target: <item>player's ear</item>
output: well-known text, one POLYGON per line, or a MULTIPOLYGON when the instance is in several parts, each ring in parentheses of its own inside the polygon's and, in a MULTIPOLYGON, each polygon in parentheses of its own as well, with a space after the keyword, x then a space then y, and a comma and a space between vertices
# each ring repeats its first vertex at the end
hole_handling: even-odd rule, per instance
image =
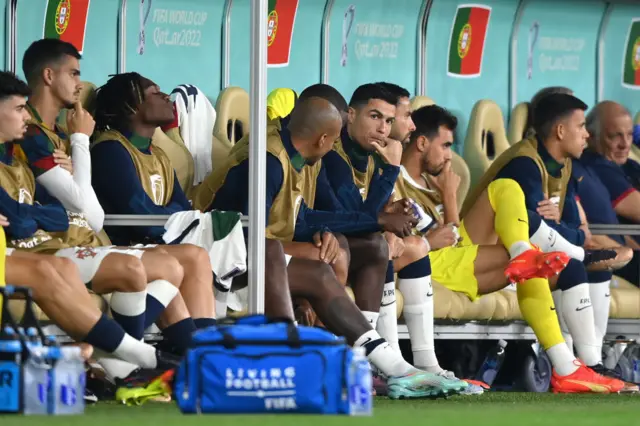
POLYGON ((423 135, 421 135, 416 138, 415 144, 419 152, 424 152, 426 149, 428 143, 428 139, 423 135))
POLYGON ((357 113, 356 109, 352 107, 349 107, 347 115, 347 121, 349 124, 353 124, 355 120, 357 113))

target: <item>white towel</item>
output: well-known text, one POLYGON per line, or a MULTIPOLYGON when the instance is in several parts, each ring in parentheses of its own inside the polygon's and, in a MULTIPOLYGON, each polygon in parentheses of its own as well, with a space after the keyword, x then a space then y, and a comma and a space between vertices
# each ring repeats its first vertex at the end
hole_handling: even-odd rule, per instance
POLYGON ((202 182, 212 170, 212 156, 213 130, 216 119, 216 112, 213 106, 204 93, 194 85, 183 84, 175 88, 171 94, 176 109, 179 131, 185 145, 194 159, 194 186, 202 182))
POLYGON ((247 266, 247 253, 242 228, 241 215, 234 212, 222 212, 216 211, 204 213, 197 210, 179 212, 172 214, 166 223, 163 238, 166 243, 172 242, 182 235, 185 230, 197 219, 201 222, 182 239, 181 243, 189 243, 204 248, 209 254, 212 270, 215 274, 217 283, 227 290, 230 288, 233 278, 246 272, 247 266))

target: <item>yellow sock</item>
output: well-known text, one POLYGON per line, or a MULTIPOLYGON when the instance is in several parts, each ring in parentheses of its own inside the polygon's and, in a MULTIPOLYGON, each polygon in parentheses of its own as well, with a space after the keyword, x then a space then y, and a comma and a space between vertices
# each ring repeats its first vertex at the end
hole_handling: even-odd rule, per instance
POLYGON ((534 278, 526 281, 517 286, 517 294, 520 310, 524 319, 533 330, 543 348, 546 350, 556 345, 564 342, 549 285, 548 280, 541 278, 534 278))
POLYGON ((523 251, 531 247, 529 243, 529 233, 528 214, 525 202, 525 196, 519 184, 515 181, 511 179, 499 179, 490 183, 487 191, 490 203, 495 213, 494 225, 496 233, 500 239, 504 247, 515 257, 523 251), (518 253, 514 255, 513 250, 514 244, 521 246, 526 246, 520 248, 518 253))

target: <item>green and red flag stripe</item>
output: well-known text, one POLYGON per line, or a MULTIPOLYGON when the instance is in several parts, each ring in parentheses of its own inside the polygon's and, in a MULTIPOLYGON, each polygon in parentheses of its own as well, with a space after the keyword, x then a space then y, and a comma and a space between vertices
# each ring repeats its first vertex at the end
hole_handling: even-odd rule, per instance
POLYGON ((46 7, 43 38, 53 38, 62 40, 73 44, 81 54, 84 46, 86 24, 88 13, 90 0, 48 0, 46 7))
POLYGON ((636 18, 632 20, 629 30, 624 56, 623 69, 623 84, 635 88, 640 88, 640 18, 636 18))
POLYGON ((480 5, 460 5, 457 10, 454 21, 450 38, 449 48, 448 69, 448 74, 452 76, 461 77, 475 77, 480 76, 485 42, 491 11, 490 6, 480 5))
POLYGON ((286 67, 289 63, 290 53, 294 26, 299 0, 269 0, 268 6, 269 10, 267 28, 268 62, 268 66, 275 67, 286 67))

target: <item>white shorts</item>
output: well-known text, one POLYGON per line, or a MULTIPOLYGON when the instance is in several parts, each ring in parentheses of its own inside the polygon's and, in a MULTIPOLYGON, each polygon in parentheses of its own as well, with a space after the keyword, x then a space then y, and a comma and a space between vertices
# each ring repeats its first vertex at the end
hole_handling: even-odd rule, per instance
POLYGON ((16 250, 13 248, 6 248, 5 256, 7 257, 12 255, 11 254, 16 250))
POLYGON ((144 253, 144 250, 132 248, 119 249, 112 245, 107 247, 75 247, 63 249, 56 252, 55 256, 66 258, 72 261, 78 268, 82 281, 86 284, 92 280, 97 272, 103 260, 110 254, 114 253, 131 255, 140 259, 144 253))
POLYGON ((285 259, 287 267, 288 266, 292 258, 292 256, 290 255, 285 254, 285 259))

